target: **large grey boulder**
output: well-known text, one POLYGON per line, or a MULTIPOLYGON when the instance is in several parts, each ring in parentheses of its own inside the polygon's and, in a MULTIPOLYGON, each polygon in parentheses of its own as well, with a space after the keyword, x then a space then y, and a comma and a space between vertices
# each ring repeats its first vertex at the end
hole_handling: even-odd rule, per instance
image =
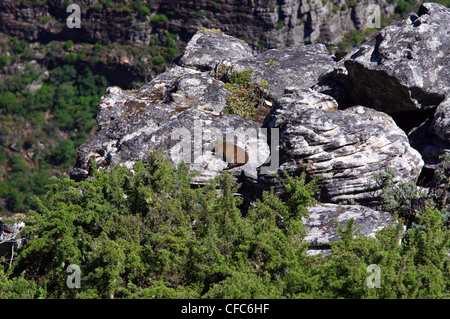
POLYGON ((348 205, 323 204, 314 206, 308 208, 309 218, 304 217, 302 221, 306 229, 306 235, 303 240, 309 243, 309 247, 308 254, 313 255, 319 253, 326 255, 330 252, 330 243, 341 240, 336 231, 338 226, 343 227, 352 219, 354 220, 354 227, 355 231, 354 236, 375 237, 377 232, 385 227, 394 225, 395 222, 389 213, 377 211, 367 207, 359 205, 348 205))
POLYGON ((129 135, 121 137, 117 143, 120 150, 117 154, 117 162, 121 162, 130 168, 136 161, 145 160, 146 155, 153 149, 161 149, 175 165, 184 162, 190 165, 191 171, 200 174, 193 178, 194 183, 205 184, 208 180, 217 176, 226 169, 238 176, 243 175, 253 181, 257 181, 257 173, 256 168, 262 165, 270 154, 266 136, 259 129, 259 125, 255 122, 244 119, 236 115, 224 115, 216 117, 193 108, 172 116, 161 122, 156 130, 147 130, 145 126, 141 127, 135 127, 135 131, 129 135))
MULTIPOLYGON (((227 170, 253 183, 257 181, 257 168, 263 164, 269 155, 266 132, 259 129, 268 109, 258 110, 253 122, 223 112, 229 92, 217 75, 219 67, 232 68, 251 62, 254 67, 261 67, 270 60, 275 60, 275 71, 271 70, 267 80, 271 85, 273 96, 281 95, 287 86, 296 85, 290 90, 294 99, 300 98, 296 92, 309 88, 328 67, 334 66, 334 62, 323 45, 308 46, 300 47, 294 50, 272 50, 255 58, 247 44, 243 41, 214 30, 205 30, 196 34, 188 44, 183 54, 168 70, 152 80, 138 90, 124 91, 116 87, 109 88, 99 103, 98 123, 101 129, 96 136, 79 148, 77 163, 71 173, 71 178, 78 180, 86 178, 90 175, 90 159, 95 160, 97 166, 106 168, 112 164, 121 163, 131 168, 136 161, 144 160, 152 149, 161 149, 175 164, 183 160, 190 165, 191 171, 200 173, 194 182, 201 184, 227 170), (230 153, 244 154, 244 160, 234 159, 230 153), (221 137, 208 137, 209 131, 221 132, 221 137), (181 137, 192 138, 189 143, 181 137), (227 143, 219 145, 221 140, 227 143), (190 150, 192 155, 186 156, 190 150)), ((324 105, 328 103, 330 107, 338 107, 333 99, 324 95, 318 99, 311 90, 310 95, 314 101, 328 98, 324 105)), ((254 73, 256 77, 262 70, 257 68, 254 73)))
MULTIPOLYGON (((308 176, 320 178, 321 191, 320 199, 325 202, 337 203, 344 200, 353 200, 370 205, 377 202, 380 189, 375 178, 377 174, 389 168, 394 174, 396 182, 416 181, 423 166, 423 161, 419 153, 410 146, 407 136, 395 123, 389 115, 361 106, 356 106, 341 111, 326 110, 308 107, 307 105, 275 103, 262 126, 270 128, 278 128, 280 133, 279 150, 279 168, 275 171, 281 175, 285 170, 290 176, 296 176, 305 171, 308 176)), ((263 187, 272 187, 281 192, 280 184, 271 174, 260 175, 260 182, 263 187)))
POLYGON ((177 61, 178 65, 185 67, 193 68, 202 71, 214 71, 218 65, 231 65, 238 60, 246 58, 253 58, 252 50, 248 44, 241 40, 223 33, 217 30, 203 30, 194 35, 187 45, 182 55, 177 61))
POLYGON ((253 70, 252 77, 253 81, 259 86, 264 79, 270 86, 266 93, 273 99, 280 98, 287 87, 297 87, 302 89, 306 89, 311 87, 318 82, 319 77, 324 73, 335 67, 336 63, 323 44, 318 44, 314 45, 305 45, 290 49, 274 49, 266 51, 253 58, 242 59, 235 63, 230 73, 251 69, 253 70))
POLYGON ((174 164, 184 162, 190 165, 191 172, 200 173, 194 179, 194 183, 203 184, 226 170, 252 183, 257 181, 257 168, 263 164, 269 155, 266 133, 260 129, 260 124, 231 114, 223 114, 222 110, 226 103, 225 98, 228 93, 220 84, 221 82, 198 72, 190 71, 182 68, 167 72, 135 92, 127 92, 115 87, 109 88, 101 100, 97 119, 101 129, 96 135, 78 149, 78 159, 75 167, 71 173, 71 178, 79 180, 89 177, 91 168, 89 162, 92 158, 99 167, 105 168, 120 163, 131 169, 136 161, 145 161, 150 152, 161 149, 174 164))
POLYGON ((0 258, 4 257, 10 261, 13 256, 14 252, 18 250, 23 244, 25 239, 18 236, 25 226, 25 223, 14 218, 0 218, 0 258))
MULTIPOLYGON (((450 90, 445 98, 439 105, 436 110, 434 118, 430 126, 430 132, 438 136, 439 138, 448 143, 450 143, 450 90)), ((450 63, 448 67, 450 69, 450 63)))
POLYGON ((325 83, 334 81, 344 86, 347 92, 347 98, 346 105, 362 105, 391 114, 408 111, 426 110, 437 107, 443 100, 450 86, 450 9, 435 3, 423 3, 420 8, 418 14, 410 13, 399 22, 383 29, 372 38, 346 56, 333 71, 322 77, 321 82, 325 83))
POLYGON ((338 104, 335 99, 330 96, 317 92, 312 89, 303 89, 296 87, 287 87, 281 97, 274 101, 273 106, 273 110, 282 109, 308 108, 312 108, 326 110, 338 110, 338 104))

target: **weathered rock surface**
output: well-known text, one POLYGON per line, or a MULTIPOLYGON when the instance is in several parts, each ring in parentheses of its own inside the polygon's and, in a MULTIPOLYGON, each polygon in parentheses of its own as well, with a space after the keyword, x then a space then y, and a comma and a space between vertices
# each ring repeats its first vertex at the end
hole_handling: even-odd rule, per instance
POLYGON ((338 110, 338 104, 335 99, 330 96, 323 94, 317 92, 311 89, 303 89, 296 87, 287 87, 284 91, 284 93, 281 97, 274 101, 272 108, 273 110, 282 109, 308 108, 312 108, 326 110, 338 110))
MULTIPOLYGON (((72 179, 79 180, 89 176, 89 161, 92 157, 101 168, 120 162, 131 168, 135 162, 143 159, 153 149, 162 148, 175 164, 183 159, 191 165, 192 171, 201 173, 196 182, 203 183, 227 169, 239 176, 244 176, 254 183, 258 179, 256 168, 264 163, 269 155, 269 149, 265 132, 259 130, 261 124, 231 115, 223 114, 227 95, 231 94, 223 86, 223 82, 217 79, 216 73, 219 66, 233 67, 242 61, 241 68, 247 63, 252 63, 247 66, 259 66, 272 59, 276 62, 276 72, 270 72, 271 98, 281 95, 290 84, 296 87, 287 88, 287 95, 283 98, 304 99, 297 93, 312 86, 326 69, 336 64, 323 45, 304 46, 294 50, 273 50, 262 57, 253 57, 249 46, 240 40, 213 30, 206 30, 196 34, 187 46, 186 50, 171 68, 136 91, 124 91, 116 87, 109 88, 100 101, 97 121, 101 128, 100 132, 78 150, 78 161, 71 174, 72 179), (229 156, 215 156, 221 152, 213 148, 211 154, 211 143, 222 139, 246 151, 248 158, 244 163, 237 163, 229 156), (179 146, 178 138, 183 134, 192 138, 192 148, 179 146), (207 137, 211 130, 220 131, 223 137, 207 137), (187 157, 185 152, 194 151, 195 155, 187 157), (231 134, 237 134, 235 142, 231 134), (182 156, 174 153, 181 152, 182 156), (194 132, 198 128, 200 133, 194 132)), ((337 104, 331 97, 308 90, 309 105, 320 103, 325 108, 337 108, 337 104)), ((255 74, 262 70, 258 69, 255 74)))
POLYGON ((242 71, 248 69, 253 69, 252 78, 255 83, 259 85, 264 79, 271 87, 266 91, 272 99, 276 99, 282 95, 287 87, 297 87, 306 89, 317 83, 319 76, 334 67, 336 63, 323 44, 317 44, 315 45, 306 45, 291 49, 274 49, 266 51, 258 55, 254 58, 243 59, 234 64, 231 73, 235 71, 242 71))
POLYGON ((18 237, 19 233, 25 226, 25 222, 12 222, 11 220, 6 223, 0 219, 0 258, 3 257, 10 259, 14 251, 20 248, 24 241, 24 239, 18 237))
POLYGON ((433 171, 437 168, 440 161, 440 156, 445 153, 450 151, 450 143, 443 140, 436 135, 431 132, 432 123, 432 119, 428 119, 418 126, 409 132, 408 136, 410 143, 410 145, 420 153, 424 162, 424 168, 430 171, 431 175, 433 171))
POLYGON ((383 29, 371 39, 351 52, 337 64, 333 71, 325 73, 314 87, 316 91, 331 95, 338 101, 340 109, 355 105, 363 105, 392 115, 397 123, 409 136, 411 145, 421 153, 427 169, 434 170, 439 162, 439 156, 450 150, 450 133, 448 116, 450 104, 450 26, 450 9, 435 3, 423 3, 417 13, 410 13, 397 23, 383 29))
MULTIPOLYGON (((293 177, 304 171, 310 176, 322 178, 321 201, 336 203, 340 201, 350 199, 369 204, 377 199, 376 174, 385 169, 392 169, 397 181, 415 181, 419 175, 424 162, 417 151, 410 147, 407 136, 387 114, 361 106, 355 106, 342 111, 333 111, 309 108, 298 104, 294 106, 275 103, 263 126, 273 128, 280 128, 280 149, 279 153, 280 165, 278 172, 285 171, 293 177)), ((260 180, 263 185, 277 185, 277 181, 269 175, 261 175, 260 180)))
POLYGON ((211 71, 216 69, 217 65, 222 64, 227 66, 232 65, 237 61, 241 59, 248 58, 252 59, 253 57, 252 51, 250 47, 246 42, 231 36, 224 34, 219 31, 210 30, 206 32, 201 32, 194 35, 187 45, 182 55, 177 62, 180 66, 194 68, 203 71, 211 71))
POLYGON ((380 212, 364 206, 356 205, 321 204, 308 208, 309 218, 303 218, 303 223, 306 228, 307 234, 303 240, 310 244, 308 253, 312 255, 314 254, 321 253, 325 255, 330 252, 330 243, 341 239, 336 232, 337 226, 336 220, 341 227, 345 227, 346 223, 351 219, 354 219, 355 236, 375 237, 376 233, 383 228, 394 224, 391 214, 384 212, 380 212))
POLYGON ((78 180, 88 177, 90 173, 89 160, 94 159, 98 166, 107 168, 110 164, 122 163, 130 169, 136 161, 145 160, 150 151, 161 149, 175 165, 183 161, 190 165, 191 171, 201 173, 193 180, 197 183, 202 184, 226 170, 244 178, 250 183, 258 181, 256 168, 263 164, 269 155, 269 149, 266 136, 258 123, 230 114, 223 114, 222 110, 226 103, 225 96, 230 93, 222 87, 222 82, 195 70, 176 66, 143 87, 137 92, 124 91, 116 87, 109 88, 99 104, 99 112, 97 119, 101 129, 95 137, 78 149, 79 157, 76 166, 71 173, 71 178, 78 180), (221 141, 228 143, 221 150, 217 147, 221 141), (236 153, 234 158, 232 152, 236 153))
MULTIPOLYGON (((81 29, 68 29, 64 23, 69 14, 66 11, 68 3, 61 1, 43 1, 3 0, 0 9, 0 32, 34 41, 39 40, 59 39, 63 41, 70 39, 82 42, 107 44, 117 42, 136 46, 149 45, 152 34, 167 30, 176 35, 183 43, 187 43, 200 28, 217 28, 237 38, 243 38, 256 50, 297 46, 302 44, 322 42, 328 44, 338 44, 345 32, 356 29, 363 30, 367 28, 367 18, 370 13, 367 9, 367 3, 361 0, 354 1, 349 4, 344 2, 297 0, 272 1, 260 0, 245 2, 236 0, 222 1, 201 0, 197 1, 169 1, 157 0, 144 2, 150 9, 150 15, 143 16, 130 5, 131 0, 113 3, 108 6, 100 2, 101 6, 96 8, 92 0, 80 0, 76 2, 81 8, 81 29), (153 17, 158 14, 165 14, 169 21, 161 24, 153 17), (122 8, 124 3, 128 10, 122 8)), ((374 2, 387 14, 395 7, 385 0, 378 0, 374 2)))
MULTIPOLYGON (((435 115, 430 127, 430 132, 436 135, 441 139, 446 142, 450 142, 450 90, 447 93, 446 99, 442 101, 439 105, 436 110, 435 115)), ((450 76, 448 80, 450 84, 450 76)), ((449 83, 448 87, 450 87, 449 83)), ((450 40, 449 43, 450 46, 450 40)), ((450 69, 450 63, 449 66, 450 69)))
POLYGON ((345 87, 347 95, 346 105, 362 105, 391 114, 435 108, 442 102, 450 86, 450 23, 450 10, 441 5, 433 3, 424 3, 420 8, 418 14, 410 13, 401 21, 396 24, 383 29, 371 39, 356 49, 340 61, 337 68, 322 78, 322 82, 327 83, 331 79, 345 87))

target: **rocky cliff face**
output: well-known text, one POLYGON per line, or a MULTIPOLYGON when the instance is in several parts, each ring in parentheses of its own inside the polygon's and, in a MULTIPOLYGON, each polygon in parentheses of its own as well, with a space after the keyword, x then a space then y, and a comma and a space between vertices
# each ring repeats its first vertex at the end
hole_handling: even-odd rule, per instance
MULTIPOLYGON (((424 3, 417 14, 410 14, 397 24, 383 29, 370 40, 337 62, 322 45, 303 45, 293 49, 277 49, 257 54, 243 41, 214 30, 199 32, 189 42, 184 53, 171 68, 136 91, 124 91, 118 88, 110 88, 100 102, 98 118, 101 131, 78 150, 79 159, 70 176, 74 179, 90 178, 90 159, 104 168, 116 163, 122 163, 130 168, 137 160, 145 160, 150 150, 160 148, 173 163, 188 162, 192 171, 199 174, 194 181, 198 185, 226 170, 231 171, 243 185, 242 192, 246 197, 260 190, 272 188, 281 193, 282 189, 271 173, 287 173, 294 177, 304 171, 310 177, 320 177, 320 200, 331 203, 327 209, 314 209, 309 226, 312 232, 317 223, 334 213, 339 220, 351 215, 368 227, 365 232, 369 234, 390 222, 390 217, 367 207, 377 202, 381 186, 376 181, 376 175, 388 169, 394 173, 396 182, 416 182, 425 165, 438 162, 438 156, 448 150, 447 120, 450 80, 449 30, 450 10, 438 4, 424 3), (253 82, 263 92, 268 114, 261 121, 243 118, 224 112, 230 93, 224 85, 233 75, 250 68, 253 82), (353 200, 367 206, 337 206, 342 200, 353 200)), ((322 242, 310 232, 311 242, 322 242)))
POLYGON ((304 0, 213 1, 209 0, 195 1, 129 0, 118 1, 94 0, 82 0, 76 2, 80 9, 80 28, 69 28, 66 20, 72 12, 67 12, 69 2, 63 1, 1 0, 0 5, 0 41, 6 35, 30 42, 28 49, 38 64, 50 68, 75 61, 88 66, 97 73, 106 77, 111 83, 126 88, 134 87, 133 82, 142 84, 161 72, 185 47, 197 31, 206 28, 220 29, 227 34, 244 40, 255 54, 272 49, 292 48, 304 44, 324 43, 331 50, 346 50, 356 45, 365 37, 364 31, 375 32, 370 28, 374 6, 379 6, 381 23, 397 18, 397 0, 350 1, 304 0), (70 40, 76 45, 64 51, 65 42, 70 40))
MULTIPOLYGON (((150 10, 150 14, 143 14, 133 1, 129 0, 107 5, 102 1, 97 2, 85 0, 77 2, 81 9, 81 29, 68 29, 65 25, 69 13, 66 12, 67 4, 63 1, 38 1, 40 2, 3 0, 0 7, 0 32, 32 41, 66 40, 70 39, 82 42, 107 44, 114 42, 133 45, 149 45, 152 33, 165 29, 178 35, 183 47, 198 30, 204 28, 218 28, 226 33, 245 40, 255 50, 292 47, 304 44, 321 42, 336 45, 342 38, 345 33, 351 30, 364 30, 368 27, 367 18, 372 12, 368 11, 367 3, 361 0, 348 2, 343 1, 301 0, 288 0, 276 1, 268 0, 246 1, 213 1, 209 0, 195 1, 143 1, 150 10), (169 21, 153 19, 154 16, 165 14, 169 21)), ((385 17, 393 13, 395 5, 383 0, 377 0, 372 3, 379 5, 385 17)))

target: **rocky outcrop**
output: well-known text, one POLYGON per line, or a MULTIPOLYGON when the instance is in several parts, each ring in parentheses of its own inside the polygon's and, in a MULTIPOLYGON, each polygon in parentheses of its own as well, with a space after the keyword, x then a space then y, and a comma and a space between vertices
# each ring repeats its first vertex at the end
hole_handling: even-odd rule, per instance
POLYGON ((323 44, 318 44, 314 45, 306 45, 291 49, 275 49, 269 50, 250 58, 242 59, 236 62, 230 72, 230 74, 248 69, 253 69, 252 77, 253 81, 259 86, 263 80, 269 85, 267 92, 271 99, 275 99, 281 96, 284 92, 285 88, 290 87, 308 88, 316 84, 321 75, 334 67, 336 63, 323 44))
POLYGON ((143 87, 137 92, 129 92, 116 88, 109 88, 99 106, 98 122, 101 127, 100 132, 78 150, 79 158, 76 166, 71 173, 72 178, 78 180, 89 177, 89 160, 94 159, 99 167, 106 167, 120 162, 131 169, 134 163, 145 159, 152 150, 162 149, 164 154, 176 165, 182 161, 190 165, 192 171, 200 174, 194 179, 196 183, 202 184, 226 170, 244 178, 246 182, 253 183, 257 181, 256 168, 262 165, 270 154, 266 136, 258 123, 230 114, 223 114, 222 110, 225 105, 225 96, 230 93, 220 85, 221 82, 189 68, 175 67, 143 87), (222 149, 218 146, 220 142, 228 143, 231 147, 222 143, 222 149))
POLYGON ((0 258, 3 257, 10 261, 15 251, 21 247, 24 241, 24 238, 20 238, 19 234, 25 226, 24 222, 17 221, 14 219, 0 219, 0 258))
MULTIPOLYGON (((295 50, 272 50, 267 54, 254 57, 248 45, 237 39, 214 30, 206 30, 197 34, 187 46, 186 50, 175 62, 171 68, 136 91, 124 91, 118 88, 109 88, 99 103, 99 112, 97 119, 101 129, 98 135, 78 149, 79 158, 75 167, 70 176, 78 181, 89 176, 89 159, 94 159, 101 168, 120 162, 131 168, 134 162, 141 160, 153 149, 162 149, 175 164, 183 160, 190 164, 193 171, 200 173, 197 182, 202 183, 227 169, 237 176, 244 176, 251 183, 255 183, 258 179, 256 168, 266 162, 269 152, 267 130, 262 130, 259 123, 223 113, 227 96, 231 93, 224 88, 217 75, 219 67, 224 66, 230 69, 229 73, 236 72, 235 66, 243 67, 247 62, 250 68, 255 67, 255 83, 261 74, 258 67, 270 60, 275 61, 276 71, 267 76, 270 86, 267 98, 273 100, 286 90, 287 95, 283 97, 304 98, 297 93, 316 83, 321 73, 336 64, 322 45, 303 46, 295 50), (225 153, 211 147, 211 144, 223 140, 247 152, 243 161, 225 156, 215 156, 225 153), (189 137, 184 148, 180 144, 180 136, 189 137), (221 132, 221 137, 210 131, 221 132), (185 155, 192 150, 192 155, 185 155)), ((337 108, 337 104, 331 97, 309 90, 310 104, 315 103, 322 98, 324 107, 337 108)))
POLYGON ((225 34, 218 30, 204 30, 204 31, 196 33, 186 47, 183 53, 179 59, 177 59, 177 64, 183 67, 188 67, 203 71, 209 71, 216 70, 219 65, 229 66, 233 65, 237 60, 248 58, 252 59, 253 55, 250 46, 243 41, 231 36, 225 34))
MULTIPOLYGON (((356 106, 340 111, 315 109, 301 103, 281 105, 277 102, 267 117, 263 126, 280 129, 280 165, 278 172, 287 171, 292 177, 306 171, 310 177, 320 178, 322 201, 335 203, 345 200, 356 200, 367 204, 377 199, 378 186, 375 178, 378 173, 386 169, 391 169, 399 182, 415 181, 420 174, 423 163, 419 153, 410 146, 407 136, 395 123, 392 118, 384 113, 360 106, 356 106)), ((276 180, 269 175, 261 175, 260 182, 265 185, 277 185, 276 180)))
MULTIPOLYGON (((116 42, 138 46, 149 45, 152 34, 167 30, 177 35, 183 47, 200 28, 218 28, 226 33, 245 40, 255 51, 264 49, 291 47, 311 43, 337 44, 346 32, 354 29, 363 30, 368 27, 367 23, 370 13, 366 2, 362 1, 344 2, 299 0, 269 1, 260 0, 248 2, 236 1, 214 1, 210 0, 192 1, 168 1, 158 0, 141 2, 149 8, 149 14, 142 14, 136 1, 128 0, 110 3, 82 0, 75 2, 81 7, 81 29, 70 29, 66 27, 65 22, 70 13, 65 12, 69 3, 62 1, 45 1, 3 0, 0 9, 0 32, 32 41, 46 41, 57 39, 64 41, 71 39, 81 42, 106 44, 116 42), (168 20, 159 20, 154 17, 164 14, 168 20)), ((379 5, 383 14, 388 16, 396 6, 384 0, 377 0, 372 3, 379 5)))
POLYGON ((341 87, 346 96, 334 94, 330 89, 327 93, 337 98, 342 108, 359 104, 393 115, 400 127, 410 134, 412 144, 420 150, 428 167, 432 167, 438 160, 438 156, 450 148, 448 130, 448 115, 450 87, 450 26, 448 22, 450 18, 450 10, 436 3, 423 3, 417 14, 411 12, 396 24, 383 29, 371 39, 357 48, 340 61, 334 70, 323 75, 319 83, 318 91, 324 92, 319 88, 322 84, 328 89, 329 85, 341 87), (431 135, 427 138, 423 138, 427 130, 431 135))
POLYGON ((383 29, 371 40, 336 63, 322 45, 304 45, 294 49, 277 49, 254 55, 248 45, 237 39, 216 30, 205 30, 196 34, 183 53, 170 68, 139 89, 132 92, 110 87, 100 102, 97 120, 101 128, 97 135, 78 149, 79 159, 70 177, 77 180, 90 177, 90 158, 104 169, 119 162, 131 169, 136 161, 146 161, 148 153, 159 148, 173 163, 186 162, 192 171, 199 173, 193 183, 202 184, 224 171, 231 171, 248 191, 272 189, 283 196, 283 187, 271 173, 287 173, 294 177, 305 171, 308 178, 319 178, 319 200, 331 204, 312 209, 308 237, 311 242, 333 241, 335 237, 327 229, 334 217, 342 221, 354 216, 366 236, 391 223, 388 214, 368 209, 378 202, 381 186, 375 177, 388 169, 394 174, 394 182, 417 182, 424 166, 431 171, 438 165, 437 155, 445 151, 448 137, 447 118, 449 78, 448 59, 448 45, 447 25, 438 30, 438 25, 445 24, 450 9, 426 2, 417 15, 410 14, 399 24, 383 29), (233 73, 253 68, 253 80, 265 94, 266 104, 272 107, 261 123, 224 113, 230 93, 224 84, 233 73), (369 207, 336 205, 343 201, 354 201, 369 207), (324 232, 317 236, 317 224, 324 232))
POLYGON ((395 225, 395 221, 392 218, 391 214, 384 212, 380 212, 364 206, 356 205, 347 205, 324 204, 313 206, 308 208, 309 218, 303 218, 303 223, 306 229, 307 234, 303 240, 309 243, 308 254, 312 255, 320 253, 326 255, 331 252, 330 243, 340 240, 340 238, 336 231, 337 226, 343 227, 351 220, 353 220, 353 226, 355 230, 354 236, 374 237, 378 231, 387 226, 395 225))
MULTIPOLYGON (((438 105, 435 115, 432 122, 430 126, 430 132, 434 134, 444 141, 450 142, 450 91, 447 89, 447 95, 445 99, 438 105)), ((450 61, 450 52, 447 52, 448 61, 450 61)), ((446 80, 450 81, 450 75, 446 80)), ((448 84, 446 88, 450 88, 450 84, 448 84)), ((450 62, 446 64, 450 66, 450 62)))
POLYGON ((344 86, 347 92, 347 105, 364 105, 391 114, 402 112, 424 110, 437 107, 443 100, 450 87, 450 26, 448 22, 450 18, 450 11, 438 4, 427 3, 422 5, 418 14, 412 13, 396 24, 383 29, 370 40, 348 54, 331 73, 324 76, 324 82, 330 77, 335 81, 344 86))

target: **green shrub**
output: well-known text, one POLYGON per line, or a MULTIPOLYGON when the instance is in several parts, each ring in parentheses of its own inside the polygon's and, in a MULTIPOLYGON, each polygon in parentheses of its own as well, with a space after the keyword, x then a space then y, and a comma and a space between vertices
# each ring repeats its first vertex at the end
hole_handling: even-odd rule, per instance
POLYGON ((62 165, 65 167, 69 167, 74 164, 76 157, 76 151, 74 146, 71 140, 63 140, 57 147, 52 150, 50 156, 49 154, 48 158, 54 165, 58 165, 58 166, 62 165))
MULTIPOLYGON (((157 152, 148 156, 148 164, 136 163, 132 172, 119 165, 100 172, 91 161, 94 178, 76 183, 66 178, 55 182, 42 200, 36 199, 37 211, 27 218, 29 223, 24 232, 30 238, 16 256, 6 275, 0 268, 0 293, 2 297, 53 298, 325 298, 448 298, 450 286, 450 234, 441 212, 426 205, 419 210, 414 223, 404 229, 402 218, 394 225, 386 227, 374 237, 360 237, 352 219, 335 229, 341 240, 330 243, 332 252, 326 257, 306 256, 307 244, 301 241, 305 233, 301 218, 309 216, 306 207, 315 203, 313 196, 317 186, 315 181, 307 183, 305 173, 295 178, 278 177, 283 183, 287 194, 285 202, 272 192, 265 192, 250 207, 245 217, 239 209, 241 200, 234 195, 238 187, 230 173, 224 173, 201 188, 191 188, 191 175, 184 164, 175 167, 157 152), (81 267, 81 289, 69 289, 66 284, 68 275, 65 271, 70 263, 81 267), (368 287, 368 265, 377 265, 381 271, 378 289, 368 287)), ((392 189, 393 184, 386 179, 386 189, 392 189)))
POLYGON ((148 7, 144 6, 142 6, 141 8, 140 6, 139 13, 142 16, 146 16, 150 14, 150 9, 148 7))
POLYGON ((13 170, 13 172, 19 172, 28 173, 30 172, 30 168, 26 161, 21 157, 19 156, 13 156, 11 159, 11 166, 13 170))
POLYGON ((7 91, 8 92, 0 92, 0 109, 4 109, 6 113, 14 113, 20 110, 17 109, 20 105, 15 95, 11 92, 7 91))
POLYGON ((450 278, 450 266, 448 253, 450 234, 448 229, 443 226, 441 215, 439 211, 426 208, 420 222, 422 227, 414 227, 404 233, 401 220, 397 226, 387 227, 378 233, 376 238, 353 237, 355 230, 352 223, 348 223, 345 228, 341 229, 343 240, 332 243, 332 255, 322 260, 320 267, 320 279, 323 284, 319 294, 324 298, 350 298, 354 299, 369 298, 393 298, 397 299, 402 298, 449 298, 450 278), (370 288, 367 284, 368 273, 366 268, 370 265, 377 265, 380 270, 380 280, 378 288, 370 288))
POLYGON ((285 25, 284 20, 281 20, 277 23, 276 30, 278 30, 282 29, 285 25))
POLYGON ((95 43, 93 47, 93 50, 94 54, 97 54, 101 52, 103 47, 100 43, 95 43))
POLYGON ((41 298, 45 295, 45 291, 43 288, 38 286, 34 281, 27 280, 22 277, 14 278, 10 279, 0 266, 0 299, 37 299, 41 298))
POLYGON ((23 53, 28 46, 28 42, 25 40, 20 40, 16 37, 18 36, 15 36, 11 38, 12 42, 12 46, 14 51, 14 53, 19 54, 23 53))
MULTIPOLYGON (((72 48, 74 44, 72 40, 68 39, 70 40, 67 40, 64 46, 65 50, 67 50, 67 51, 72 48)), ((97 2, 96 4, 98 4, 97 2)))
POLYGON ((165 58, 162 56, 160 55, 158 55, 154 57, 153 62, 156 64, 160 64, 165 62, 165 58))
POLYGON ((0 67, 2 67, 9 63, 11 59, 10 58, 7 54, 2 54, 0 57, 0 67))
POLYGON ((154 23, 161 24, 165 24, 169 22, 169 20, 165 14, 156 14, 152 17, 151 21, 154 23))
MULTIPOLYGON (((228 114, 236 114, 244 118, 250 119, 254 117, 255 111, 259 106, 264 105, 264 96, 266 92, 270 87, 270 84, 264 79, 257 85, 253 82, 252 77, 253 69, 248 69, 240 72, 233 72, 224 86, 225 88, 232 93, 226 97, 227 103, 226 107, 224 108, 224 112, 228 114)), ((268 60, 266 72, 271 68, 275 67, 275 62, 272 60, 268 60)), ((227 70, 218 70, 222 72, 227 70)), ((219 72, 216 76, 220 76, 219 72)))
POLYGON ((241 200, 233 195, 238 190, 231 174, 225 173, 202 188, 194 189, 190 187, 191 176, 184 164, 175 168, 158 153, 149 156, 149 164, 135 163, 132 173, 120 165, 101 173, 94 168, 94 179, 80 182, 64 179, 51 186, 44 200, 37 200, 39 214, 33 213, 25 232, 30 234, 29 241, 16 258, 11 278, 18 276, 26 269, 26 279, 40 283, 50 298, 76 297, 81 298, 153 298, 246 297, 282 297, 286 286, 297 284, 308 289, 315 278, 308 278, 306 244, 300 244, 303 210, 291 207, 296 203, 313 203, 311 188, 305 192, 302 177, 285 182, 294 201, 285 204, 272 193, 264 193, 262 201, 257 201, 245 218, 238 208, 241 200), (64 271, 69 264, 81 265, 82 289, 69 289, 66 285, 67 275, 64 271), (221 196, 217 196, 216 187, 221 190, 221 196), (246 285, 237 284, 245 278, 246 285))
POLYGON ((225 88, 232 93, 226 97, 227 103, 226 107, 224 108, 224 112, 228 114, 236 114, 244 118, 252 118, 255 112, 256 94, 255 84, 251 80, 251 76, 254 70, 250 69, 239 72, 234 72, 231 76, 228 83, 225 84, 225 88))

